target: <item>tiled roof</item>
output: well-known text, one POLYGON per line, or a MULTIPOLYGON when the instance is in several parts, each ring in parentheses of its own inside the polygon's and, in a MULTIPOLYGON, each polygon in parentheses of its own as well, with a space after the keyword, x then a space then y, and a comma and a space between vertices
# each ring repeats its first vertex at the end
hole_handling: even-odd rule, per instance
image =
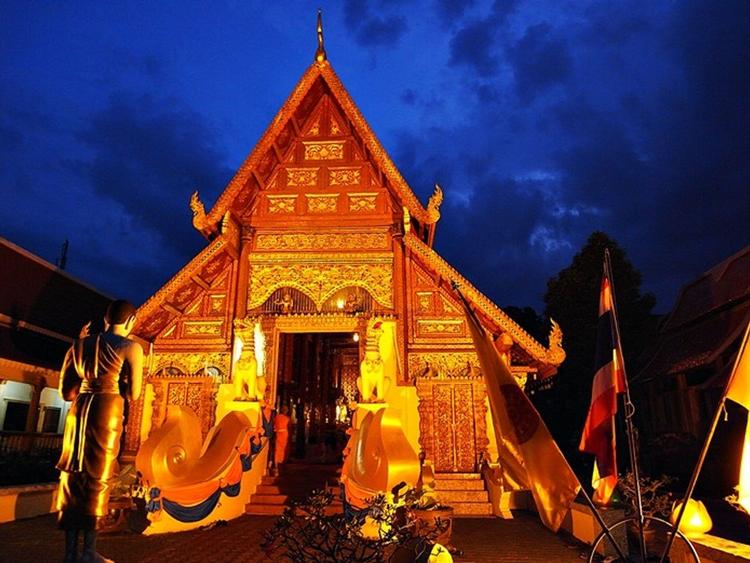
POLYGON ((90 320, 100 322, 109 303, 112 299, 40 258, 0 237, 0 313, 3 327, 0 331, 0 357, 42 366, 58 368, 70 340, 78 335, 82 326, 90 320))

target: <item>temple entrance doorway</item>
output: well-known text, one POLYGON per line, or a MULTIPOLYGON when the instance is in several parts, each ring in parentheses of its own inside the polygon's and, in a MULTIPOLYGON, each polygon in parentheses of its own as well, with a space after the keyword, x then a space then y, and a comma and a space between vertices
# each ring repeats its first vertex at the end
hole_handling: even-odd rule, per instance
POLYGON ((348 426, 350 414, 348 406, 356 398, 356 381, 359 370, 359 345, 352 332, 319 332, 315 333, 280 333, 279 340, 277 402, 278 408, 286 406, 292 419, 289 429, 290 433, 287 460, 316 464, 327 464, 340 465, 347 437, 345 431, 348 426))

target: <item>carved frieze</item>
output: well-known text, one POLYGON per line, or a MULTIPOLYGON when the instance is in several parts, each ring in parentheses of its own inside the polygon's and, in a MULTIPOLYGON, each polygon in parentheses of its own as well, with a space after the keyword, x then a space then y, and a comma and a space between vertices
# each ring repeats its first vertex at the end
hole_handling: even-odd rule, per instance
POLYGON ((182 336, 204 337, 219 336, 223 334, 224 321, 215 321, 184 321, 183 325, 182 336))
POLYGON ((192 352, 170 352, 166 353, 156 353, 153 363, 150 370, 151 374, 163 373, 166 368, 174 367, 186 375, 202 374, 205 369, 207 377, 212 372, 211 368, 216 368, 218 371, 222 380, 228 380, 230 358, 231 356, 229 352, 208 352, 204 353, 192 352))
POLYGON ((433 336, 438 335, 459 336, 465 334, 464 327, 464 321, 461 319, 447 319, 425 320, 421 319, 417 321, 417 331, 419 335, 433 336))
POLYGON ((361 169, 358 167, 337 167, 333 168, 329 168, 329 175, 328 182, 330 186, 346 186, 359 185, 361 181, 361 169))
POLYGON ((287 168, 287 187, 311 187, 317 185, 318 173, 319 168, 287 168))
POLYGON ((303 142, 304 148, 304 160, 340 160, 344 158, 344 142, 340 141, 315 141, 313 142, 303 142))
POLYGON ((441 379, 462 378, 481 378, 481 370, 477 356, 475 352, 418 352, 409 354, 408 359, 409 374, 413 378, 424 377, 441 379))
POLYGON ((377 193, 348 193, 349 205, 349 212, 370 212, 376 210, 377 193))
POLYGON ((272 214, 291 214, 295 212, 297 195, 267 195, 268 203, 268 212, 272 214))
POLYGON ((390 238, 388 234, 384 233, 307 233, 303 234, 291 233, 273 233, 257 235, 255 244, 256 250, 292 250, 296 251, 309 250, 386 250, 390 244, 390 238))
POLYGON ((332 213, 336 212, 337 208, 338 194, 305 194, 307 202, 307 210, 311 213, 332 213))
POLYGON ((251 256, 248 309, 252 309, 261 305, 277 289, 284 287, 292 287, 300 290, 312 299, 319 311, 328 298, 336 292, 346 287, 357 286, 366 289, 380 305, 389 308, 393 307, 392 276, 392 254, 373 255, 321 254, 316 256, 314 261, 307 255, 296 255, 286 254, 279 256, 251 256))

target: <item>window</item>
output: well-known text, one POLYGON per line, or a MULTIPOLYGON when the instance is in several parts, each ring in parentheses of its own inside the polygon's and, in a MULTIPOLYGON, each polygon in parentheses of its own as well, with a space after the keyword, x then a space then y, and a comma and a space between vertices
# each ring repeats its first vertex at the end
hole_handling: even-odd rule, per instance
POLYGON ((6 406, 6 411, 3 426, 3 431, 17 431, 21 432, 25 430, 29 409, 29 403, 16 401, 7 401, 6 406))
POLYGON ((43 413, 43 419, 41 432, 46 433, 58 433, 58 429, 61 415, 61 409, 56 407, 45 407, 43 413))

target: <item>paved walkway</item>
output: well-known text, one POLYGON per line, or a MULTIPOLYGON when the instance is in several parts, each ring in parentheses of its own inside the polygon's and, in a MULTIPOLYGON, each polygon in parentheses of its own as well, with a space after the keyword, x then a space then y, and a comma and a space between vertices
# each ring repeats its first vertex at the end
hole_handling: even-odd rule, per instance
MULTIPOLYGON (((209 530, 150 536, 123 534, 102 536, 98 543, 99 551, 119 563, 138 562, 215 563, 226 562, 251 562, 268 560, 258 547, 261 532, 273 524, 275 517, 244 516, 221 526, 209 530)), ((584 548, 572 542, 564 536, 551 534, 532 514, 520 513, 514 520, 484 519, 459 519, 454 522, 453 544, 464 551, 463 556, 454 558, 457 563, 483 562, 520 563, 538 561, 567 563, 580 562, 584 548)), ((63 536, 56 526, 52 515, 0 525, 0 562, 31 562, 38 563, 61 560, 63 549, 63 536)))

